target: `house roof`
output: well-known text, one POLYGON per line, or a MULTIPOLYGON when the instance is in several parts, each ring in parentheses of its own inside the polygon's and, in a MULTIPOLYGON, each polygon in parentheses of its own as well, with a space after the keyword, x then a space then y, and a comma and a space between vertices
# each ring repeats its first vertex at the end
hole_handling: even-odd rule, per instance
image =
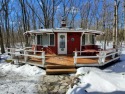
POLYGON ((91 30, 85 29, 85 30, 81 28, 74 29, 64 28, 57 28, 55 29, 40 29, 28 31, 25 33, 36 34, 49 33, 59 32, 63 33, 61 32, 80 32, 84 34, 84 33, 88 33, 100 35, 104 34, 104 32, 96 30, 91 30))

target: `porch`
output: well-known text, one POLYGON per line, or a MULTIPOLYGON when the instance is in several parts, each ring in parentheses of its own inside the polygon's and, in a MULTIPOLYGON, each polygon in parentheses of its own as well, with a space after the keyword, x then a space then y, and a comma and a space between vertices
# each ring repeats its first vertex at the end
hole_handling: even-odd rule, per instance
POLYGON ((72 73, 76 72, 76 67, 91 66, 102 66, 106 64, 116 60, 120 58, 120 50, 116 51, 116 49, 112 49, 108 51, 109 50, 105 51, 99 51, 97 55, 91 56, 79 55, 82 53, 86 53, 86 51, 74 51, 74 55, 65 55, 45 54, 45 52, 43 51, 34 51, 37 52, 42 53, 40 54, 34 54, 34 52, 33 50, 23 50, 24 53, 20 54, 22 53, 16 53, 21 51, 17 50, 19 51, 17 51, 12 48, 11 48, 10 52, 7 53, 11 54, 11 58, 17 61, 17 63, 25 63, 37 66, 42 67, 46 69, 47 74, 59 74, 68 73, 72 73))

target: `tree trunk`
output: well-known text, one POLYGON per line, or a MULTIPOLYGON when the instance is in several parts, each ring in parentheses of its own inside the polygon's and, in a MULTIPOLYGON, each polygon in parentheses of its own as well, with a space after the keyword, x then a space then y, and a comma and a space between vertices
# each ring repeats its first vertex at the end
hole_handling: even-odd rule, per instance
POLYGON ((1 52, 2 54, 5 53, 4 45, 3 40, 2 31, 2 27, 0 25, 0 40, 1 52))

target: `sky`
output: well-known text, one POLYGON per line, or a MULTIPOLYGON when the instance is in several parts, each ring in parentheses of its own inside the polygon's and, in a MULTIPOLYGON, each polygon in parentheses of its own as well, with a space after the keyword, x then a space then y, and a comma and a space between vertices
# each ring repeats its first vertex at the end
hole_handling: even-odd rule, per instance
MULTIPOLYGON (((21 16, 21 12, 19 2, 18 4, 17 0, 11 0, 10 5, 9 5, 11 8, 10 18, 11 18, 10 24, 11 24, 13 20, 15 22, 17 18, 13 16, 17 16, 17 11, 19 14, 19 16, 21 16), (16 10, 16 12, 13 11, 16 10)), ((98 0, 100 1, 98 7, 98 9, 97 9, 99 12, 100 14, 102 11, 102 9, 103 5, 102 7, 103 0, 98 0)), ((78 9, 78 13, 75 17, 76 22, 77 21, 81 20, 81 17, 79 11, 80 13, 80 9, 78 9)), ((58 12, 62 13, 62 4, 61 2, 58 6, 58 10, 56 14, 60 13, 58 12)), ((36 0, 28 0, 29 2, 33 1, 32 2, 36 8, 36 9, 40 7, 38 5, 37 2, 34 1, 36 0)), ((80 0, 80 5, 78 6, 82 6, 82 4, 87 4, 85 3, 89 0, 80 0)), ((118 12, 121 12, 122 2, 124 0, 120 0, 120 4, 119 9, 120 11, 118 12)), ((114 0, 105 0, 108 2, 114 4, 114 0)), ((76 2, 76 3, 73 8, 76 8, 77 10, 77 6, 79 2, 76 2)), ((55 24, 57 24, 54 26, 59 26, 58 22, 57 21, 57 20, 55 20, 55 24)), ((90 0, 92 4, 94 4, 94 0, 90 0)), ((39 14, 42 13, 40 9, 39 12, 37 11, 39 14)), ((69 15, 69 20, 71 17, 71 15, 69 15)), ((114 8, 112 5, 112 10, 114 8)), ((40 15, 41 17, 43 16, 41 15, 40 15)), ((121 16, 122 15, 119 16, 120 18, 121 16)), ((37 18, 36 22, 38 20, 37 18)), ((121 18, 119 19, 122 20, 121 18)), ((69 0, 65 0, 67 1, 69 0)), ((56 15, 55 18, 56 19, 56 15)), ((21 19, 20 21, 22 21, 21 19)))

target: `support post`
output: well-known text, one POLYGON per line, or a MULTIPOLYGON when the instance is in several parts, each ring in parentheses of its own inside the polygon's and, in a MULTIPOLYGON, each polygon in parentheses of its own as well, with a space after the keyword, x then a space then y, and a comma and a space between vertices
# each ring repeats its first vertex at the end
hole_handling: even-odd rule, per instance
POLYGON ((114 49, 113 50, 112 58, 114 59, 115 58, 115 54, 113 54, 117 52, 116 51, 118 50, 114 49))
POLYGON ((101 65, 105 62, 106 54, 106 52, 102 51, 101 52, 100 50, 99 55, 98 63, 101 65))
POLYGON ((12 53, 15 53, 15 48, 10 48, 10 52, 11 58, 12 60, 14 58, 14 54, 12 53))
POLYGON ((75 51, 74 62, 75 66, 77 62, 77 51, 75 51))
POLYGON ((25 49, 24 52, 24 62, 26 63, 28 59, 28 56, 25 55, 27 55, 27 51, 25 49))
POLYGON ((42 51, 42 65, 45 66, 45 51, 42 51))
POLYGON ((36 43, 34 46, 34 50, 33 48, 34 52, 34 56, 36 53, 36 43))

